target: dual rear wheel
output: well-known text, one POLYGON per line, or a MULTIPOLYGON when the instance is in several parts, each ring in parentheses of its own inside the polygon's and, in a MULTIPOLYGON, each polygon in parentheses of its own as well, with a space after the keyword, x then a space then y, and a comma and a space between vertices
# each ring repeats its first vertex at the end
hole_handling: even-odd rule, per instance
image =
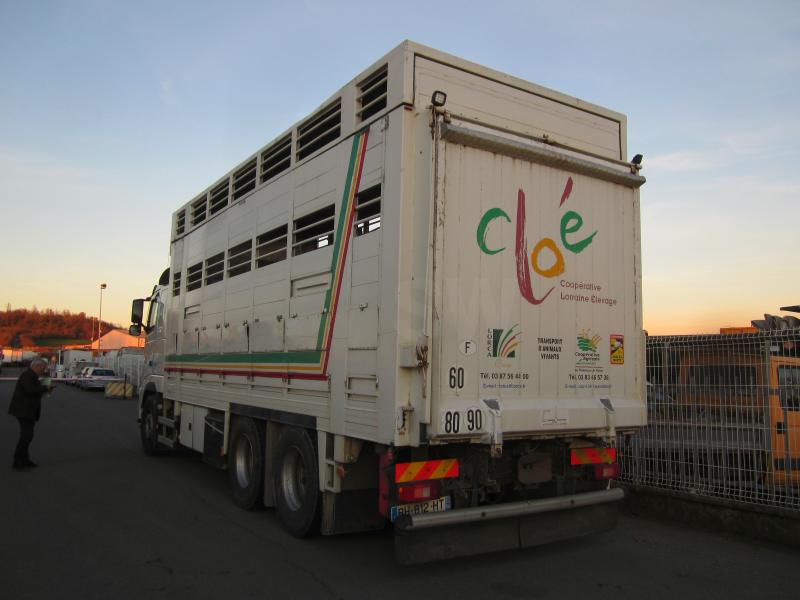
MULTIPOLYGON (((315 447, 307 431, 303 429, 286 426, 281 432, 274 450, 272 469, 276 509, 280 520, 285 529, 294 536, 301 537, 314 533, 318 529, 320 497, 317 460, 315 447)), ((239 417, 234 422, 231 433, 228 457, 229 479, 235 504, 250 511, 263 504, 265 469, 265 439, 263 423, 247 417, 239 417)))

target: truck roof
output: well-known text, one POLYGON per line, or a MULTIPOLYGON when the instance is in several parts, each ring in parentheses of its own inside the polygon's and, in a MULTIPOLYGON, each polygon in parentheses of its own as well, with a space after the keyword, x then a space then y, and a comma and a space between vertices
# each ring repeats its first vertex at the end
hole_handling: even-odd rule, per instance
POLYGON ((346 84, 326 99, 309 115, 293 124, 174 212, 171 239, 176 239, 256 189, 262 184, 275 179, 339 141, 348 137, 400 105, 414 106, 415 93, 415 64, 418 58, 425 58, 511 87, 618 123, 620 132, 618 155, 605 157, 623 161, 626 154, 626 118, 623 114, 508 74, 455 56, 409 40, 404 40, 401 44, 360 72, 346 84), (259 155, 261 159, 261 172, 256 173, 259 155), (352 111, 345 111, 346 106, 355 107, 352 111), (297 148, 305 140, 304 148, 297 148))

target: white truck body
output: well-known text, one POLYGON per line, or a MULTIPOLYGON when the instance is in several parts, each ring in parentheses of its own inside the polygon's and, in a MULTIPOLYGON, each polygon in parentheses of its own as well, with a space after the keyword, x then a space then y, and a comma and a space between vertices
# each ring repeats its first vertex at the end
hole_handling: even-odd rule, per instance
POLYGON ((349 462, 348 448, 430 448, 466 443, 483 446, 499 456, 508 440, 595 439, 613 447, 617 434, 646 424, 642 322, 638 167, 627 162, 625 116, 407 41, 339 90, 307 119, 293 127, 173 213, 170 274, 152 295, 146 362, 153 366, 142 392, 159 394, 173 411, 175 442, 202 451, 205 446, 203 422, 211 412, 224 416, 225 453, 233 414, 296 423, 315 433, 320 449, 320 491, 336 494, 343 489, 337 466, 349 462), (446 93, 444 106, 431 107, 436 91, 446 93))
POLYGON ((65 349, 58 352, 58 364, 64 368, 60 371, 62 377, 71 378, 78 377, 82 369, 92 363, 93 365, 93 354, 91 350, 77 349, 65 349))
POLYGON ((36 352, 24 350, 24 349, 6 347, 1 349, 0 348, 0 353, 3 357, 2 362, 7 365, 19 365, 27 361, 29 361, 38 356, 36 352))

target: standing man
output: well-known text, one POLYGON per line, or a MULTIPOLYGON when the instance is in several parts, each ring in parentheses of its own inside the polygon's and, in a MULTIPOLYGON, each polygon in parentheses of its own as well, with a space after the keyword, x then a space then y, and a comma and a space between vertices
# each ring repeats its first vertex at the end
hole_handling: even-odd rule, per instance
POLYGON ((36 358, 31 361, 30 366, 18 378, 8 411, 9 414, 16 417, 20 426, 20 437, 14 453, 13 468, 17 470, 25 470, 38 466, 29 458, 28 449, 33 438, 35 422, 39 420, 41 412, 41 397, 53 388, 52 384, 44 386, 39 379, 44 373, 47 366, 46 362, 40 358, 36 358))

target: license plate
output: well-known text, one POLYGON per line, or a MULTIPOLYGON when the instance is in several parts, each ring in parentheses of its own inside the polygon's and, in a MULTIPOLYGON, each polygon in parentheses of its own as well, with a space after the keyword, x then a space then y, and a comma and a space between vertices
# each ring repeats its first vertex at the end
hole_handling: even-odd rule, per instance
POLYGON ((439 498, 417 503, 394 506, 391 507, 390 514, 391 521, 395 522, 400 515, 414 515, 437 512, 442 512, 451 509, 451 500, 450 496, 445 496, 439 498))

